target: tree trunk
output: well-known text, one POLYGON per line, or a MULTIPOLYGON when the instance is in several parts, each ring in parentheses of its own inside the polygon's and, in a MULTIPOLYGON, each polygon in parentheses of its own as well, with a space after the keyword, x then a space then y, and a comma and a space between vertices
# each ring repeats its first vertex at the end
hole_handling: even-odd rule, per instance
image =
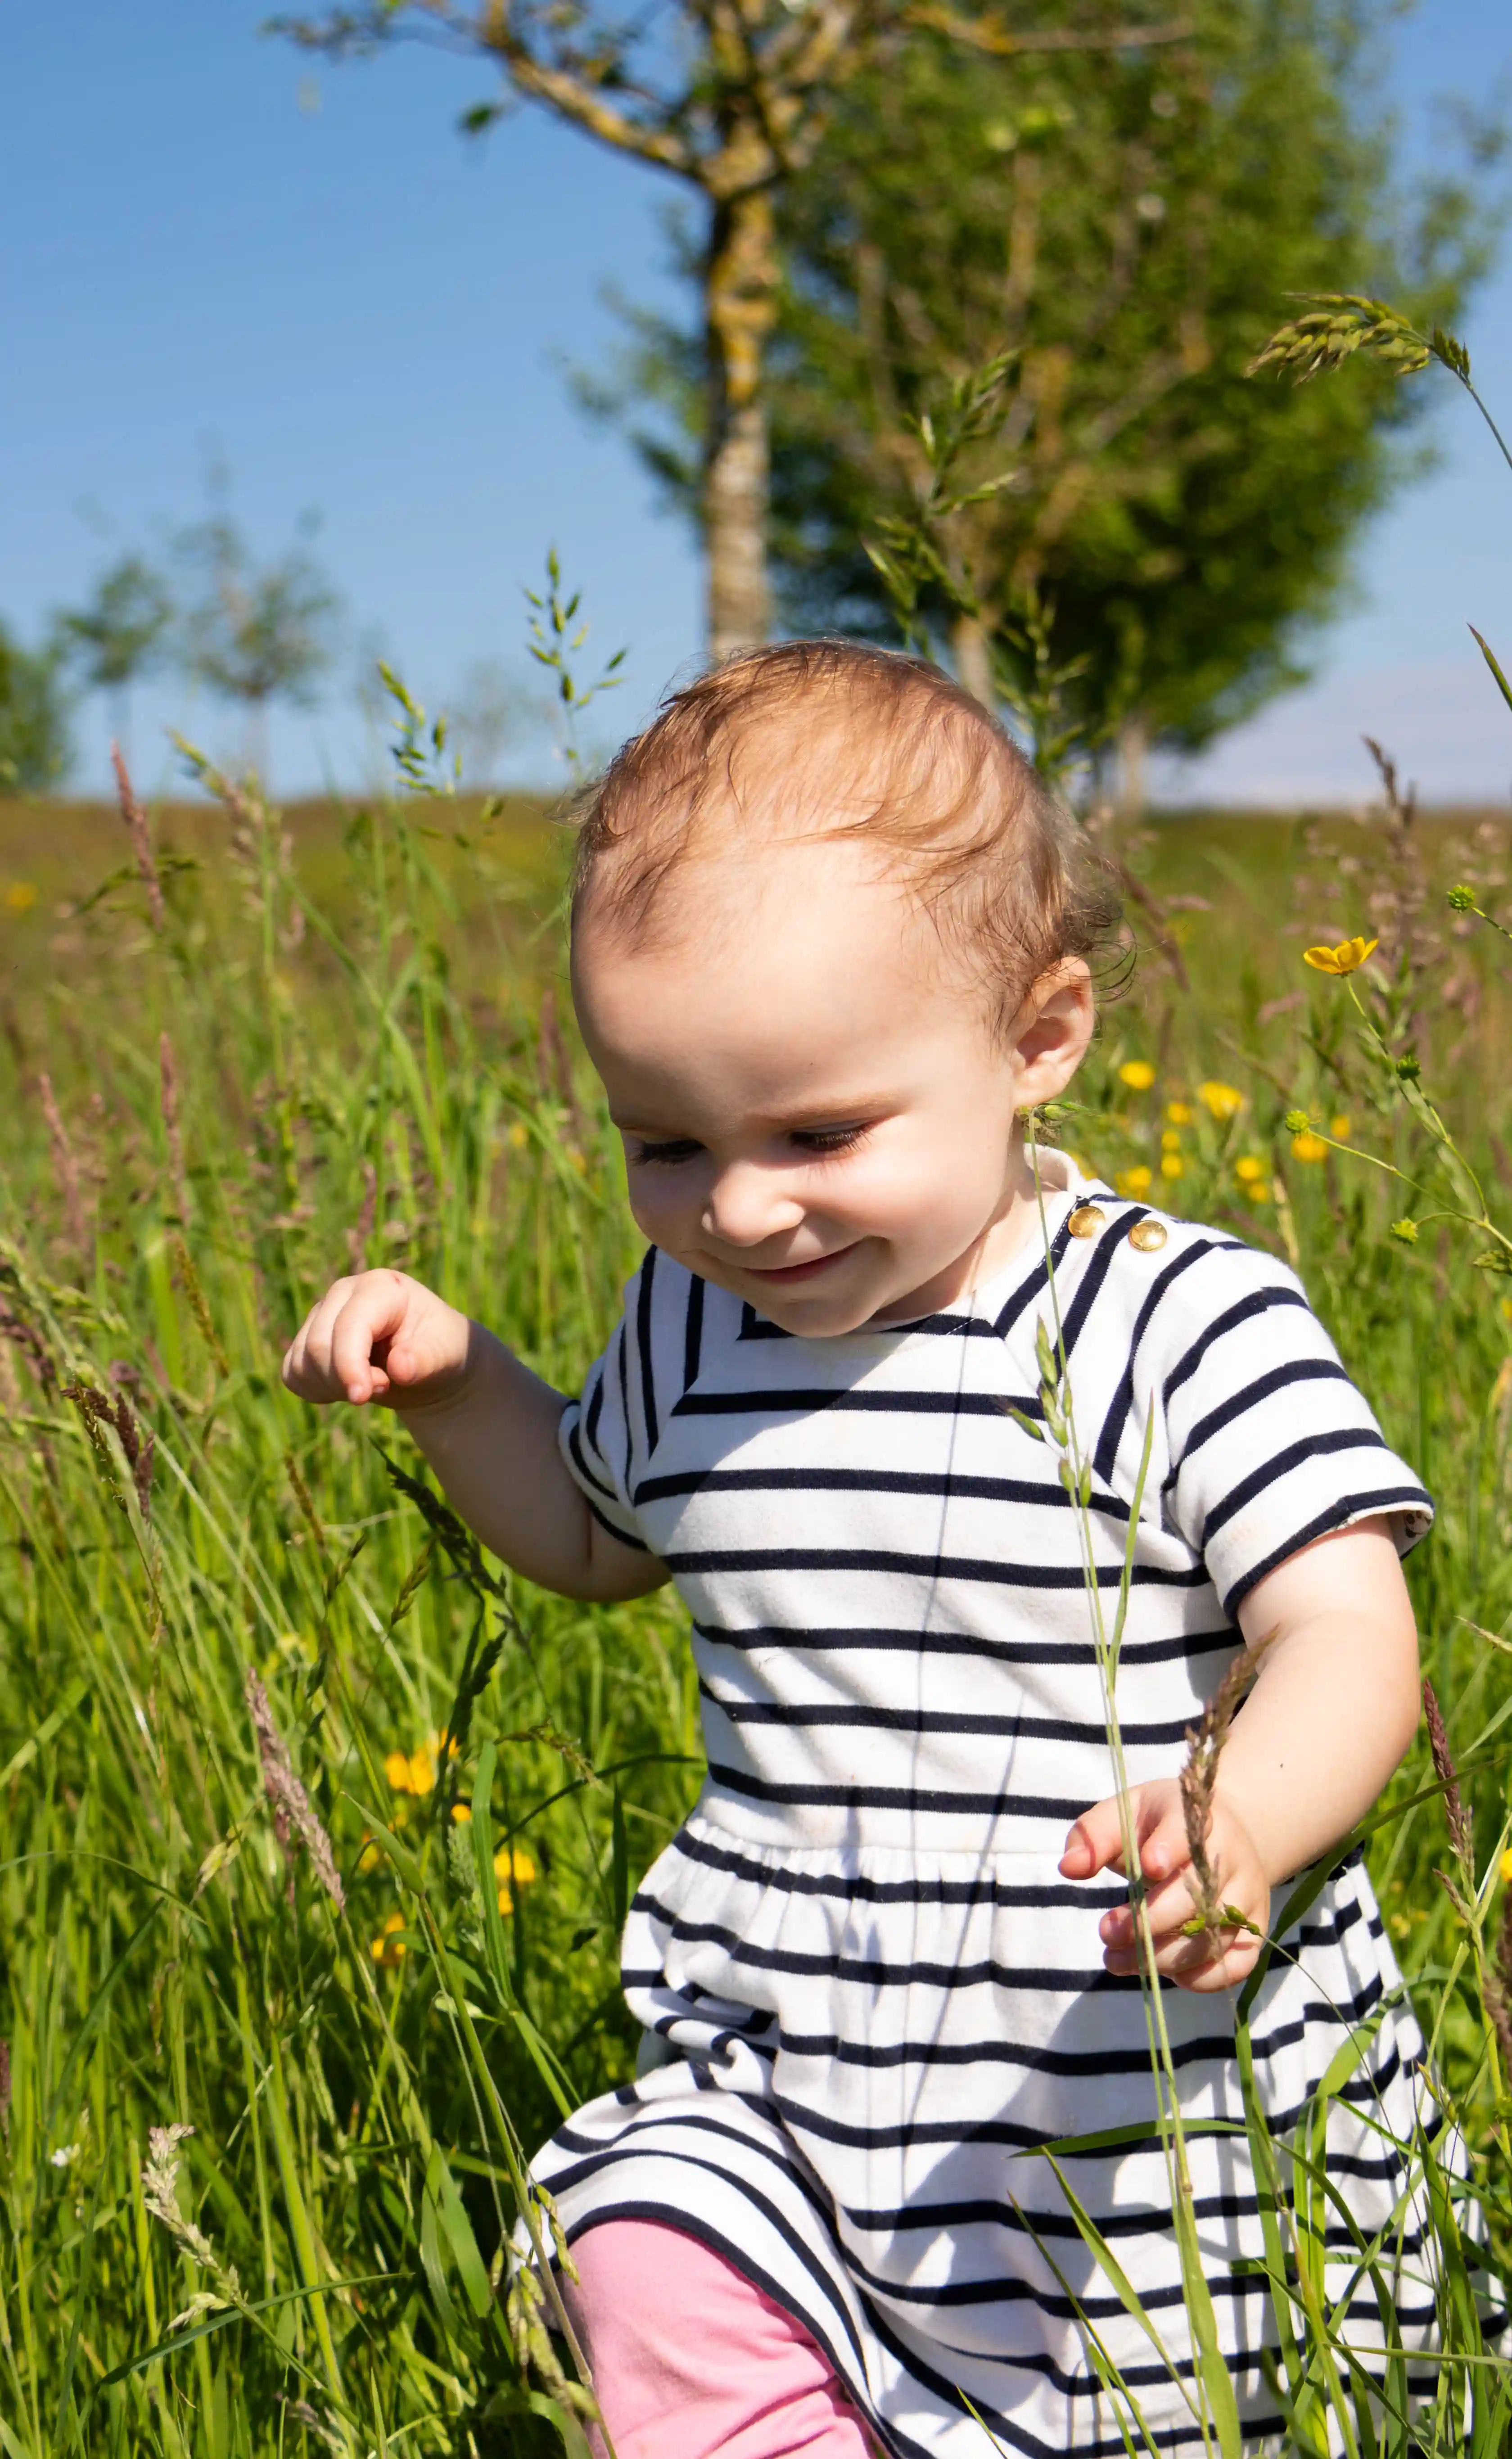
POLYGON ((708 643, 714 661, 767 639, 771 620, 766 560, 769 453, 763 366, 766 343, 775 319, 777 278, 774 209, 769 190, 759 188, 713 202, 705 284, 708 402, 704 491, 708 643))
POLYGON ((952 646, 957 682, 990 712, 997 714, 998 697, 995 689, 989 642, 982 624, 975 618, 961 614, 956 617, 952 635, 952 646))
POLYGON ((1117 740, 1116 808, 1121 819, 1137 819, 1144 809, 1146 798, 1146 766, 1148 747, 1147 726, 1141 717, 1134 715, 1125 719, 1119 728, 1117 740))

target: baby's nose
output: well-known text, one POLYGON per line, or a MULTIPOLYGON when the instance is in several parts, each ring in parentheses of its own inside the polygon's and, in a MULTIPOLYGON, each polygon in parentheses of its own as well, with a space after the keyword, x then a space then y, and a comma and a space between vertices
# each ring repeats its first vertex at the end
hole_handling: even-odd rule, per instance
POLYGON ((805 1207, 785 1190, 774 1173, 747 1163, 737 1163, 721 1169, 707 1190, 702 1225, 705 1233, 731 1247, 750 1248, 796 1228, 805 1217, 805 1207))

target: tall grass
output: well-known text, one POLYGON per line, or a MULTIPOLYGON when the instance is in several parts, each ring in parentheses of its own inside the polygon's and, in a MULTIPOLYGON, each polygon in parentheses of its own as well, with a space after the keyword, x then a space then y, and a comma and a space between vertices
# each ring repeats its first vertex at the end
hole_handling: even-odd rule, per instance
MULTIPOLYGON (((571 1041, 559 968, 560 840, 544 826, 424 795, 362 812, 304 853, 253 794, 227 787, 213 829, 137 830, 57 900, 12 895, 0 922, 31 995, 5 1011, 0 1264, 0 2453, 262 2459, 262 2453, 583 2450, 572 2386, 506 2274, 520 2152, 634 2061, 615 1958, 627 1896, 698 1786, 698 1705, 675 1601, 589 1609, 502 1576, 436 1508, 392 1419, 297 1408, 276 1379, 281 1344, 326 1280, 354 1263, 400 1262, 498 1328, 540 1372, 571 1387, 608 1332, 636 1250, 605 1117, 571 1041)), ((1362 1145, 1416 1168, 1422 1138, 1335 993, 1297 962, 1306 940, 1364 927, 1369 897, 1399 898, 1395 1012, 1451 1089, 1475 1166, 1506 1175, 1505 993, 1440 893, 1468 871, 1493 899, 1500 838, 1454 844, 1387 814, 1369 829, 1169 831, 1120 851, 1156 903, 1142 986, 1114 1009, 1060 1133, 1085 1159, 1292 1257, 1387 1425, 1439 1498, 1439 1528, 1411 1566, 1424 1640, 1472 1825, 1472 1874, 1458 1865, 1425 1744, 1369 1844, 1377 1881, 1499 2250, 1508 2242, 1504 2083, 1483 1989, 1502 1919, 1512 1617, 1512 1290, 1442 1228, 1394 1241, 1395 1183, 1334 1147, 1362 1145), (1324 1127, 1310 1143, 1284 1121, 1300 1104, 1324 1127)), ((0 900, 50 859, 41 826, 11 810, 0 900)), ((1449 2410, 1424 2444, 1452 2447, 1449 2410)))

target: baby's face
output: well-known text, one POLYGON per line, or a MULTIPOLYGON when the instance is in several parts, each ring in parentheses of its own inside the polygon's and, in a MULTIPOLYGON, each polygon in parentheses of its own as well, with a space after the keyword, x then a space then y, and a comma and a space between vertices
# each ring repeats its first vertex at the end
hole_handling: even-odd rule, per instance
POLYGON ((582 1030, 624 1141, 632 1211, 647 1239, 696 1273, 738 1294, 770 1321, 797 1335, 831 1335, 928 1312, 950 1302, 1022 1240, 1033 1191, 1015 1122, 1018 1109, 1054 1097, 1075 1072, 1092 1028, 1092 999, 1084 970, 1073 968, 1026 1019, 1012 1049, 991 1032, 981 991, 895 884, 877 879, 856 846, 803 842, 768 849, 756 865, 732 856, 688 867, 664 888, 652 946, 588 911, 575 937, 574 988, 582 1030))

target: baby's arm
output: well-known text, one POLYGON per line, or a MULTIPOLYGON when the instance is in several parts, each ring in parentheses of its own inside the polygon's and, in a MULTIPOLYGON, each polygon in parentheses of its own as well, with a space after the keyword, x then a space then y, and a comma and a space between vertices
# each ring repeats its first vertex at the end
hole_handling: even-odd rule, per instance
POLYGON ((567 1399, 523 1366, 497 1338, 406 1274, 376 1270, 336 1282, 311 1312, 284 1356, 283 1377, 291 1392, 313 1402, 385 1403, 402 1417, 456 1509, 491 1551, 538 1584, 572 1597, 606 1602, 642 1595, 666 1581, 666 1569, 656 1558, 620 1542, 597 1521, 561 1460, 556 1430, 567 1399))
MULTIPOLYGON (((1219 1763, 1208 1848, 1222 1902, 1236 1905, 1263 1934, 1269 1923, 1270 1889, 1337 1841, 1372 1807, 1409 1748, 1420 1710, 1416 1625, 1389 1524, 1379 1517, 1316 1541, 1257 1583, 1239 1608, 1240 1628, 1250 1648, 1267 1642, 1252 1691, 1235 1719, 1219 1763)), ((1187 1987, 1204 1990, 1228 1986, 1246 1976, 1259 1952, 1260 1939, 1243 1932, 1186 1937, 1182 1927, 1194 1914, 1195 1891, 1179 1785, 1174 1777, 1132 1788, 1131 1799, 1159 1969, 1187 1987)), ((1123 1863, 1118 1803, 1110 1798, 1082 1816, 1070 1832, 1060 1871, 1076 1880, 1123 1863)), ((1132 1912, 1123 1906, 1104 1915, 1101 1927, 1108 1971, 1126 1974, 1138 1969, 1132 1912)))

